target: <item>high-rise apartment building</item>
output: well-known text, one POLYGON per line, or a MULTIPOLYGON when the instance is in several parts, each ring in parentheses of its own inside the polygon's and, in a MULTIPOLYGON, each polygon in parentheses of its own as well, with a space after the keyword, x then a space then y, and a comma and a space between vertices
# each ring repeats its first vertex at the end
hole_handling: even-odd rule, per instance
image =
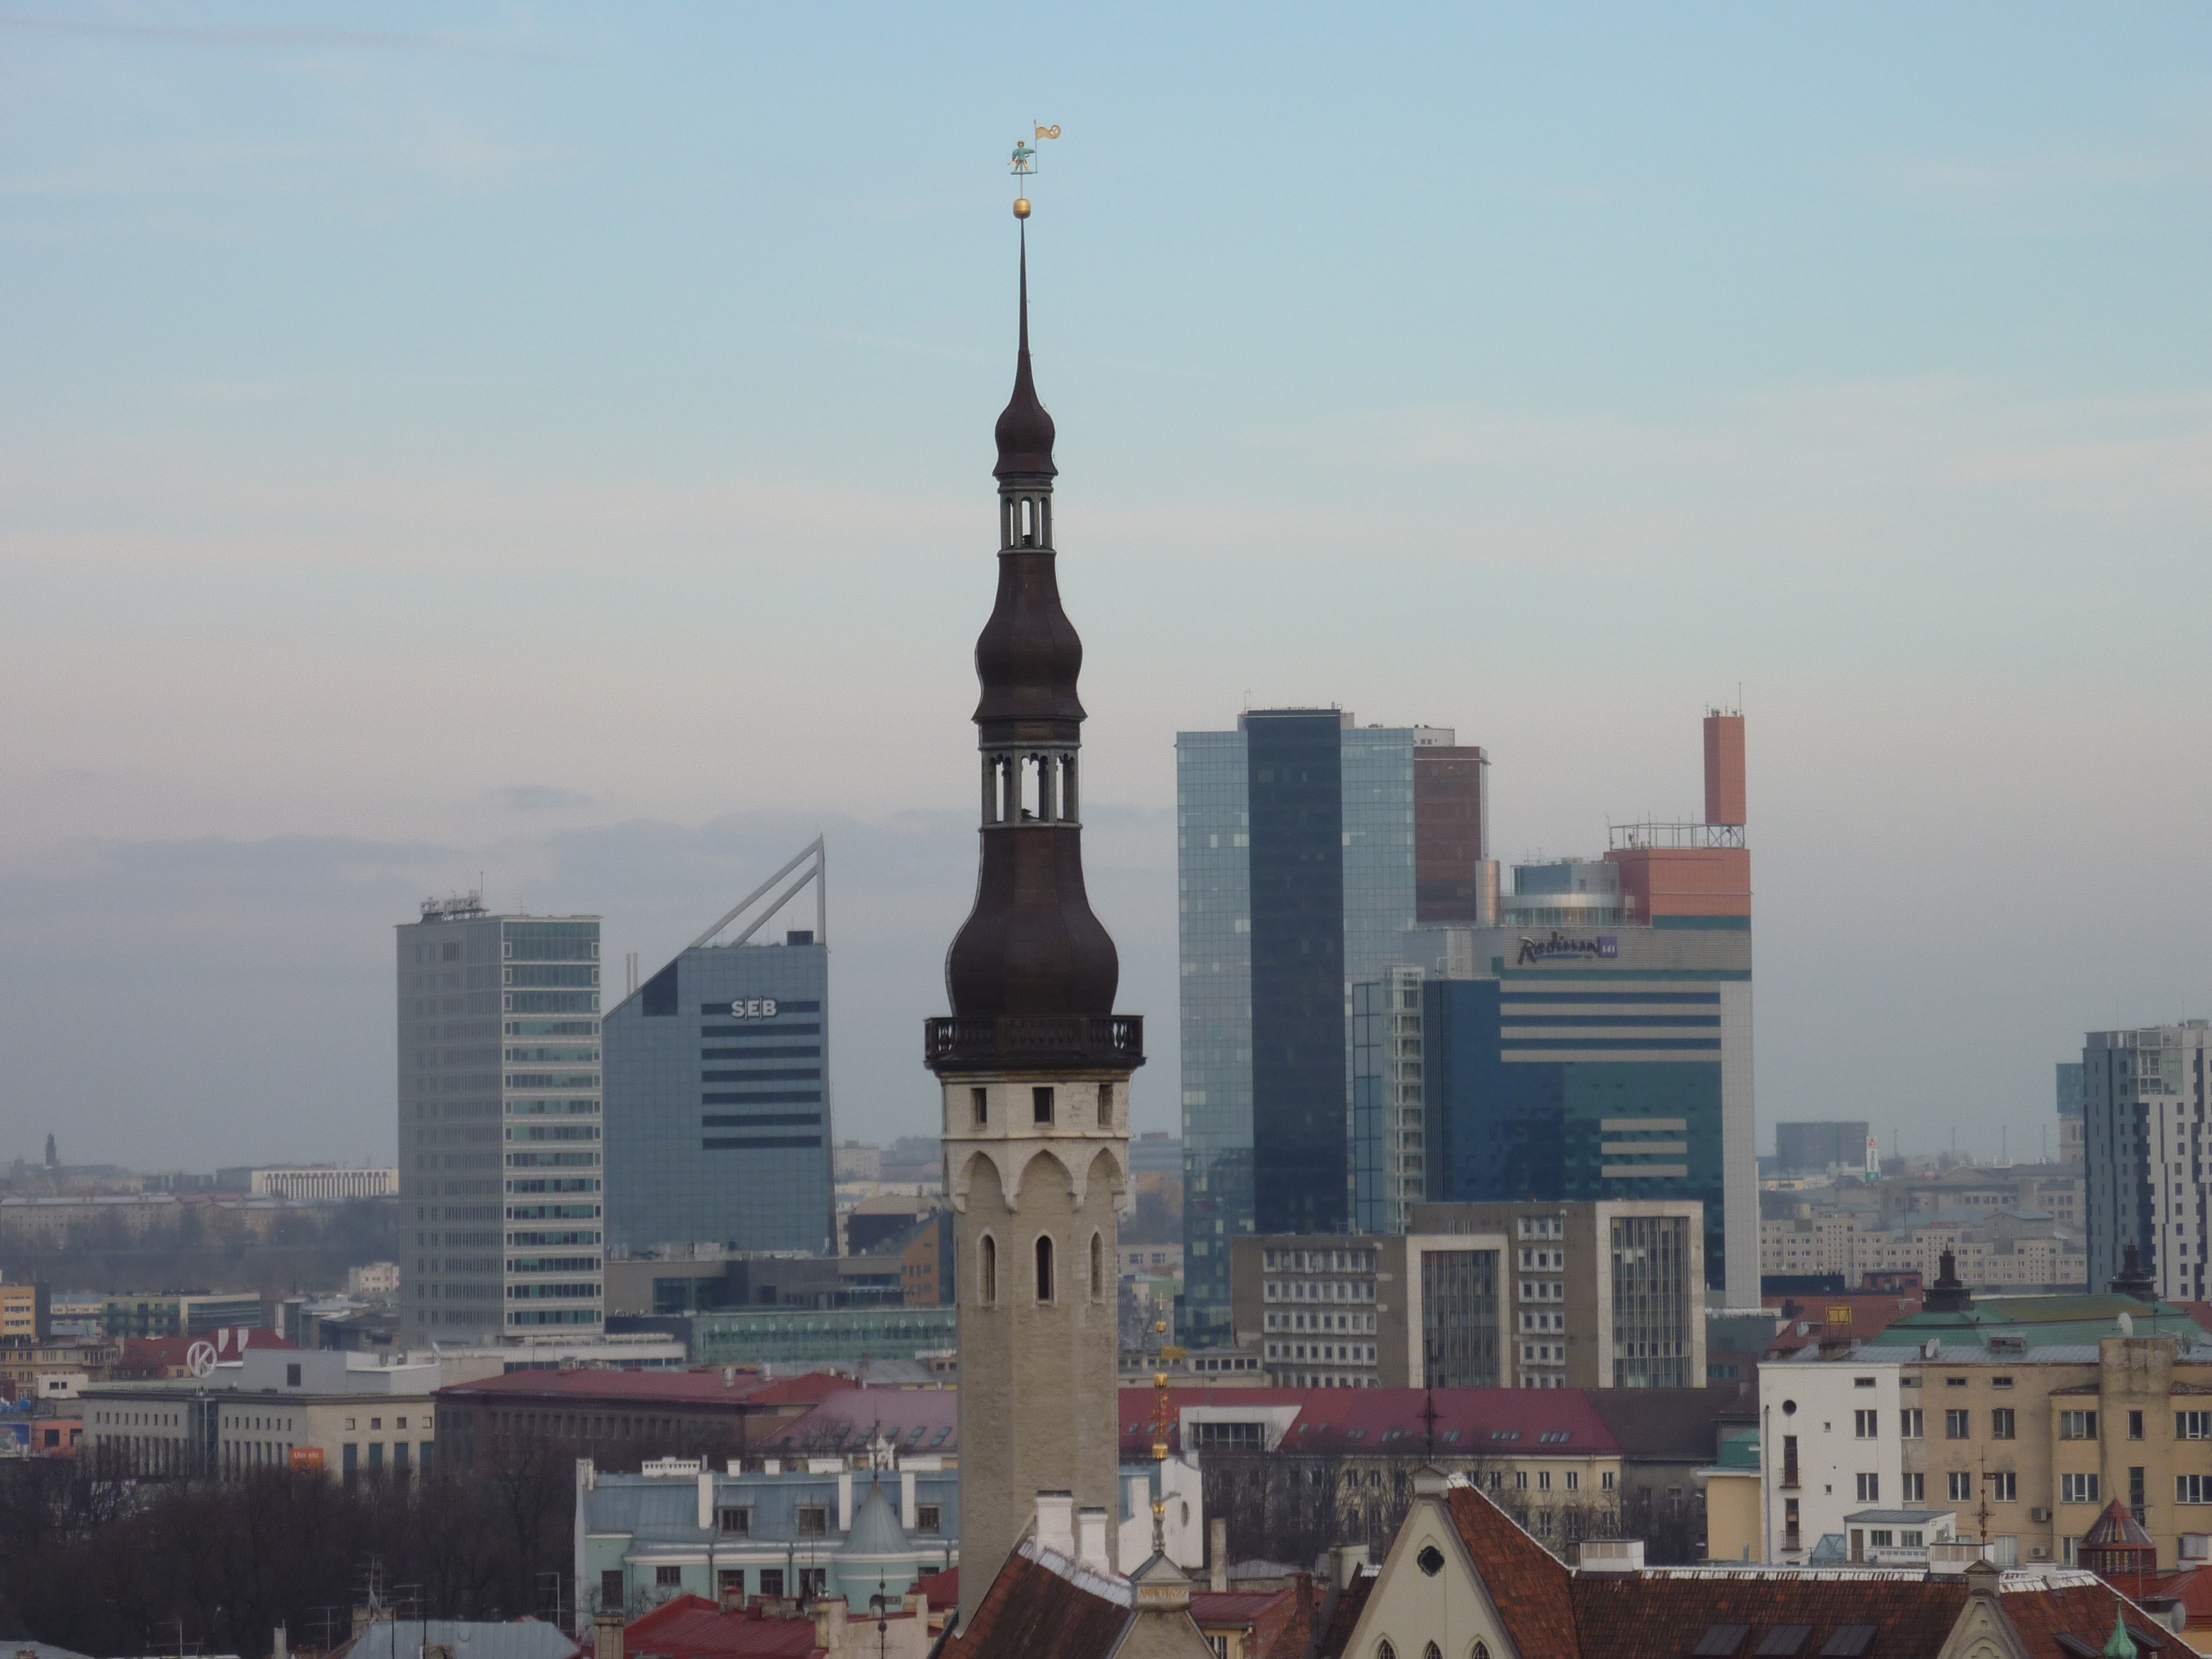
POLYGON ((1398 1122, 1353 1116, 1354 1169, 1404 1170, 1416 1134, 1428 1201, 1692 1201, 1703 1206, 1705 1279, 1736 1306, 1757 1305, 1759 1243, 1752 1066, 1750 891, 1744 838, 1741 718, 1714 714, 1706 720, 1707 805, 1735 821, 1620 826, 1606 858, 1518 866, 1493 926, 1419 926, 1403 935, 1392 968, 1353 988, 1355 1100, 1395 1095, 1398 1122), (1361 1042, 1368 1018, 1388 1021, 1387 1033, 1361 1042))
POLYGON ((2055 1068, 2056 1109, 2059 1124, 2060 1162, 2077 1164, 2083 1160, 2086 1091, 2085 1066, 2081 1062, 2057 1062, 2055 1068))
POLYGON ((491 915, 471 896, 424 903, 419 921, 396 927, 402 1339, 409 1343, 499 1341, 574 1336, 602 1328, 603 1200, 599 918, 491 915))
POLYGON ((606 1237, 611 1248, 630 1254, 666 1244, 718 1243, 729 1250, 835 1253, 834 1195, 828 1063, 829 996, 823 843, 817 839, 606 1014, 604 1024, 606 1237), (810 883, 815 887, 815 927, 785 930, 777 944, 754 941, 786 903, 810 883), (726 943, 714 941, 750 911, 751 922, 726 943), (769 898, 801 866, 805 872, 769 898))
POLYGON ((2202 1301, 2207 1291, 2206 1253, 2212 1237, 2207 1212, 2212 1193, 2204 1157, 2208 1049, 2212 1048, 2212 1022, 2194 1019, 2175 1025, 2087 1034, 2082 1054, 2088 1283, 2101 1287, 2121 1272, 2127 1247, 2135 1246, 2160 1297, 2172 1302, 2202 1301))
MULTIPOLYGON (((1480 923, 1495 917, 1494 868, 1487 860, 1486 757, 1443 728, 1361 726, 1340 709, 1249 710, 1233 731, 1182 732, 1177 738, 1185 1237, 1184 1335, 1200 1346, 1230 1340, 1230 1241, 1242 1233, 1342 1232, 1353 1224, 1354 1193, 1350 1150, 1352 988, 1398 961, 1403 933, 1419 921, 1480 923)), ((1370 1179, 1369 1206, 1395 1214, 1407 1171, 1399 1161, 1370 1179)))

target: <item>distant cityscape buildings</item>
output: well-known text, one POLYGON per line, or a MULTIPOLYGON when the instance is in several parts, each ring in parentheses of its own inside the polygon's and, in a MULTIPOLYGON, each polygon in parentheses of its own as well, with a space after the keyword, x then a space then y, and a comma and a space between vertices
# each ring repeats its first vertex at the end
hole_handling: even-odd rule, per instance
MULTIPOLYGON (((1445 727, 1360 726, 1346 710, 1248 710, 1232 730, 1177 735, 1186 1340, 1202 1345, 1230 1340, 1230 1242, 1241 1234, 1346 1231, 1352 1224, 1352 1164, 1347 1130, 1353 1088, 1345 1007, 1351 986, 1373 981, 1401 956, 1404 932, 1421 921, 1481 922, 1495 918, 1494 867, 1487 860, 1487 757, 1445 727)), ((1401 1218, 1419 1168, 1395 1160, 1383 1192, 1370 1194, 1369 1209, 1401 1218)), ((1395 1100, 1390 1138, 1419 1132, 1395 1100)))
POLYGON ((1798 1121, 1776 1123, 1776 1173, 1782 1175, 1820 1174, 1837 1170, 1856 1171, 1865 1169, 1870 1128, 1865 1121, 1798 1121))
POLYGON ((1178 811, 1186 1179, 1184 1335, 1198 1345, 1231 1340, 1221 1308, 1223 1249, 1239 1233, 1398 1233, 1423 1201, 1695 1201, 1704 1206, 1703 1270, 1739 1305, 1756 1297, 1756 1168, 1752 1079, 1750 889, 1741 716, 1717 711, 1704 722, 1705 817, 1615 826, 1603 856, 1522 862, 1504 884, 1489 852, 1487 758, 1444 728, 1361 726, 1340 710, 1248 711, 1235 731, 1178 735, 1178 811))
POLYGON ((625 1254, 711 1243, 732 1251, 835 1252, 831 1112, 828 1068, 829 989, 825 854, 818 838, 614 1007, 605 1019, 606 1231, 611 1248, 625 1254), (815 927, 786 930, 779 941, 755 940, 784 906, 809 884, 814 889, 815 927), (750 913, 750 921, 726 943, 714 941, 750 913))
POLYGON ((403 1331, 409 1344, 574 1336, 602 1328, 603 1206, 599 926, 597 916, 494 915, 473 895, 423 904, 420 919, 396 928, 403 1331))

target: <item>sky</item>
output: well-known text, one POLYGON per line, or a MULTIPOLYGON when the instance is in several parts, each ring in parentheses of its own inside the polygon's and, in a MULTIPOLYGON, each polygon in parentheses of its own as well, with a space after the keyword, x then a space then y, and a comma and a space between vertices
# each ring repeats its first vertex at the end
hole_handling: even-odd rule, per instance
POLYGON ((1889 1150, 2033 1155, 2051 1125, 2051 1069, 2092 1030, 2212 1014, 2207 681, 2187 618, 2212 612, 2212 11, 2200 6, 874 7, 0 3, 0 1153, 156 1168, 393 1157, 393 939, 422 898, 482 886, 494 908, 603 914, 605 961, 654 967, 818 832, 829 839, 837 1133, 935 1133, 919 1036, 974 881, 971 646, 994 583, 991 428, 1011 381, 1015 249, 1007 152, 1047 123, 1030 233, 1037 381, 1057 420, 1062 592, 1085 641, 1087 842, 1095 901, 1124 958, 1122 1006, 1152 1021, 1137 1127, 1176 1127, 1174 732, 1230 726, 1243 707, 1339 704, 1364 721, 1444 725, 1488 750, 1503 855, 1601 851, 1609 822, 1698 815, 1701 714, 1740 701, 1748 720, 1761 1146, 1777 1119, 1864 1116, 1889 1150))

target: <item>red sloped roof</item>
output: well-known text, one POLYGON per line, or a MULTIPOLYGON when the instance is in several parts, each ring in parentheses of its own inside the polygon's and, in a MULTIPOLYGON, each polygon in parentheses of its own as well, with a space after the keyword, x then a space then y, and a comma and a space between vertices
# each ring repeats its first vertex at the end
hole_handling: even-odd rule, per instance
MULTIPOLYGON (((1186 1407, 1273 1408, 1294 1405, 1299 1413, 1281 1448, 1293 1452, 1425 1455, 1430 1430, 1424 1415, 1432 1400, 1436 1413, 1434 1452, 1439 1457, 1461 1457, 1509 1450, 1516 1457, 1617 1453, 1620 1444, 1583 1389, 1170 1389, 1170 1448, 1180 1449, 1179 1417, 1186 1407)), ((1157 1390, 1134 1386, 1120 1391, 1123 1454, 1149 1451, 1157 1390)))
POLYGON ((625 1653, 649 1659, 805 1659, 827 1651, 816 1645, 812 1618, 763 1616, 757 1602, 744 1612, 726 1612, 705 1597, 680 1595, 627 1626, 624 1640, 625 1653))
POLYGON ((1108 1659, 1119 1644, 1132 1617, 1132 1609, 1076 1582, 1074 1578, 1026 1553, 1035 1548, 1028 1544, 1009 1556, 952 1649, 959 1659, 1108 1659))
POLYGON ((760 1440, 760 1450, 781 1453, 830 1452, 858 1449, 879 1428, 887 1437, 895 1435, 902 1449, 914 1454, 957 1453, 957 1392, 951 1389, 860 1388, 841 1377, 818 1396, 813 1408, 760 1440))
POLYGON ((850 1377, 833 1371, 805 1372, 768 1381, 761 1385, 749 1398, 759 1404, 814 1403, 853 1387, 850 1377))
POLYGON ((1262 1591, 1226 1591, 1194 1590, 1189 1606, 1193 1619, 1203 1627, 1250 1625, 1258 1621, 1276 1602, 1288 1599, 1293 1592, 1288 1587, 1262 1591))
POLYGON ((1449 1512, 1517 1650, 1524 1658, 1576 1652, 1577 1626, 1571 1570, 1520 1528, 1497 1504, 1470 1486, 1454 1486, 1446 1494, 1449 1512))
POLYGON ((751 1405, 766 1384, 756 1372, 737 1370, 726 1382, 721 1368, 698 1368, 683 1371, 613 1370, 580 1367, 573 1370, 516 1371, 441 1389, 441 1398, 459 1401, 478 1396, 498 1400, 538 1397, 571 1400, 601 1400, 646 1406, 699 1407, 751 1405))
POLYGON ((2124 1607, 2125 1621, 2141 1649, 2148 1641, 2177 1655, 2190 1652, 2184 1642, 2134 1602, 2125 1601, 2106 1584, 2099 1583, 2005 1593, 2000 1603, 2033 1659, 2068 1659, 2056 1638, 2063 1633, 2100 1653, 2112 1636, 2117 1613, 2124 1607))
POLYGON ((933 1611, 942 1611, 957 1606, 959 1596, 958 1589, 959 1568, 956 1566, 918 1577, 913 1588, 925 1594, 928 1607, 933 1611))
MULTIPOLYGON (((1681 1659, 1716 1626, 1741 1625, 1749 1627, 1735 1653, 1745 1659, 1773 1627, 1800 1624, 1812 1628, 1796 1650, 1797 1659, 1816 1656, 1839 1627, 1855 1625, 1876 1627, 1866 1653, 1881 1659, 1935 1659, 1955 1624, 1967 1592, 1962 1578, 1936 1579, 1775 1573, 1697 1577, 1579 1577, 1574 1587, 1583 1659, 1681 1659)), ((2037 1650, 2038 1659, 2064 1659, 2053 1650, 2037 1650)))

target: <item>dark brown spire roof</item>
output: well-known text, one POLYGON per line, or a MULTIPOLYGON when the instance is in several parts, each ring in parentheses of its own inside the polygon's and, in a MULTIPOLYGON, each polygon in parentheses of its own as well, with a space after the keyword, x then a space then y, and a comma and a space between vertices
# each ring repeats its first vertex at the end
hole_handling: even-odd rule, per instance
POLYGON ((1027 313, 1025 226, 1023 228, 1020 260, 1019 342, 1016 378, 1012 395, 997 422, 995 433, 999 458, 993 472, 996 477, 1057 474, 1052 456, 1056 428, 1038 398, 1032 376, 1027 313))

